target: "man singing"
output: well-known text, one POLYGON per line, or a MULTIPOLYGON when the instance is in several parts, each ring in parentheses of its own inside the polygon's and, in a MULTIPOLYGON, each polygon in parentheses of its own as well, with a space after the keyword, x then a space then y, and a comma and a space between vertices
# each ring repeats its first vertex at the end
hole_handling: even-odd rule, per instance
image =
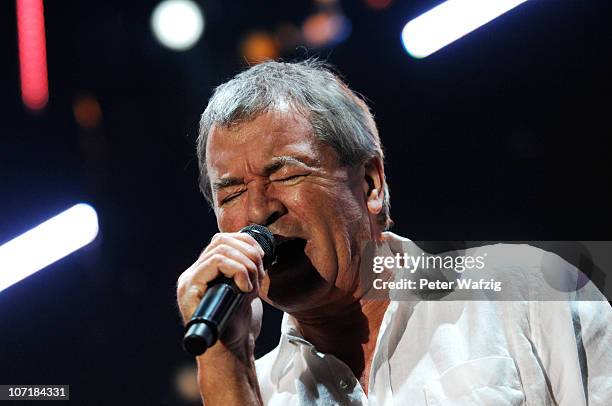
MULTIPOLYGON (((459 404, 510 405, 565 405, 608 404, 612 401, 610 307, 606 301, 557 301, 406 301, 369 297, 373 285, 359 275, 367 244, 400 246, 407 240, 387 231, 391 223, 388 188, 385 179, 382 148, 374 120, 366 104, 320 62, 308 61, 298 63, 267 62, 252 67, 216 89, 201 119, 198 147, 202 191, 214 209, 219 230, 194 264, 179 277, 177 295, 183 320, 189 320, 207 288, 207 284, 220 275, 232 278, 247 298, 218 342, 197 360, 200 390, 206 405, 436 405, 459 404), (284 312, 280 345, 256 362, 253 349, 261 326, 262 309, 259 297, 284 312), (263 251, 251 236, 237 231, 250 224, 264 225, 276 236, 277 261, 265 271, 262 262, 263 251)), ((543 255, 541 251, 527 249, 525 257, 511 271, 521 274, 537 273, 533 254, 543 255)))

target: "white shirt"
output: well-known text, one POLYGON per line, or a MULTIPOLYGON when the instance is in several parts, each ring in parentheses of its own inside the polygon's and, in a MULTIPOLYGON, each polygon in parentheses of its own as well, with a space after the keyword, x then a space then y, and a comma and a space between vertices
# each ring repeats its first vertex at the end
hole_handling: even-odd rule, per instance
MULTIPOLYGON (((305 405, 563 405, 612 405, 612 312, 608 303, 590 282, 576 293, 567 293, 568 300, 542 301, 424 301, 391 301, 382 321, 372 361, 367 397, 351 370, 333 355, 321 353, 298 333, 295 320, 288 314, 284 315, 279 346, 255 362, 263 403, 270 406, 305 405), (581 292, 596 293, 600 300, 578 301, 581 292)), ((519 246, 522 254, 504 272, 514 276, 540 274, 533 269, 542 267, 542 257, 554 255, 528 246, 519 246)), ((501 258, 501 263, 507 260, 501 253, 508 251, 507 245, 487 246, 490 257, 501 258)))

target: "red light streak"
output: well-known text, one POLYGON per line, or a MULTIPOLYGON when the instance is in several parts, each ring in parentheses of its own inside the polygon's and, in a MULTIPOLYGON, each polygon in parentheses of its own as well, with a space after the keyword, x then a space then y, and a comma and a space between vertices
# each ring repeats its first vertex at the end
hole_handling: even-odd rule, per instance
POLYGON ((22 100, 27 107, 33 110, 42 109, 47 103, 49 95, 48 90, 45 30, 43 7, 43 0, 16 0, 20 71, 22 100))

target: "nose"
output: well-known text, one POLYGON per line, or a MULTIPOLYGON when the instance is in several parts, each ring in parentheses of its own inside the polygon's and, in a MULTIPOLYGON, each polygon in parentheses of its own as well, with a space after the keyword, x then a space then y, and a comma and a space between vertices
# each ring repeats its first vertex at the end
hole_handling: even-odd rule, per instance
POLYGON ((266 226, 270 225, 287 212, 287 210, 283 203, 275 197, 269 195, 266 186, 263 182, 253 182, 249 185, 249 189, 247 195, 247 215, 249 223, 254 224, 258 224, 266 226))

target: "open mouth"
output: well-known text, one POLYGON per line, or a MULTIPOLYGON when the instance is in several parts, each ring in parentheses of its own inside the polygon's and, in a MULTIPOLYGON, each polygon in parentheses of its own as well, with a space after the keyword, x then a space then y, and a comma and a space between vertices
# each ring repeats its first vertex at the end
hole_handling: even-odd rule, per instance
POLYGON ((290 269, 303 264, 307 261, 309 261, 304 251, 307 242, 305 239, 297 238, 291 238, 280 236, 274 236, 277 242, 276 251, 276 258, 271 267, 269 272, 278 273, 290 269))
POLYGON ((276 258, 267 272, 269 283, 266 294, 268 299, 274 303, 285 305, 294 305, 300 303, 308 299, 308 295, 317 290, 324 288, 326 282, 320 275, 305 252, 308 240, 301 238, 284 237, 275 235, 276 247, 276 258))

